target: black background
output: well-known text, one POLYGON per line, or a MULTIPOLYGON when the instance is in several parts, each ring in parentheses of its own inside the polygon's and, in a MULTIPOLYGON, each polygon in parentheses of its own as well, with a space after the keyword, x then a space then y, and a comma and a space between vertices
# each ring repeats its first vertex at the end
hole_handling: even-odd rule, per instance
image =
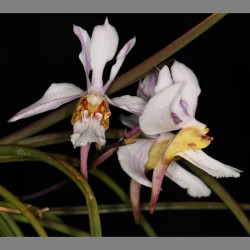
MULTIPOLYGON (((43 115, 33 117, 10 124, 6 122, 15 113, 40 98, 52 82, 69 82, 85 89, 85 80, 84 71, 78 56, 81 49, 79 41, 73 32, 73 24, 81 26, 90 33, 95 25, 102 24, 107 16, 110 22, 117 29, 120 39, 118 50, 132 37, 136 35, 137 43, 126 59, 119 73, 121 74, 146 59, 210 15, 208 14, 0 14, 0 21, 0 115, 0 138, 30 123, 43 115)), ((238 168, 245 171, 239 179, 221 179, 220 181, 236 200, 241 203, 249 203, 249 184, 250 175, 248 165, 248 146, 249 136, 248 132, 249 72, 250 39, 249 34, 250 14, 229 14, 208 31, 171 57, 185 64, 193 70, 198 78, 202 90, 196 114, 196 118, 210 127, 210 135, 215 138, 211 145, 203 151, 222 162, 238 168)), ((228 211, 175 211, 157 212, 150 216, 147 211, 143 213, 152 224, 159 236, 246 236, 245 232, 234 216, 228 211)), ((50 185, 64 178, 58 171, 49 166, 39 163, 16 163, 14 164, 1 164, 0 173, 0 183, 18 196, 34 192, 50 185)), ((142 229, 134 224, 132 214, 119 214, 101 215, 103 236, 144 236, 142 229)), ((29 202, 42 207, 49 206, 84 205, 84 198, 72 183, 67 186, 44 197, 29 202)), ((183 190, 169 180, 165 178, 159 201, 198 201, 187 195, 185 190, 183 190)), ((129 177, 121 170, 115 155, 100 167, 100 168, 114 178, 127 192, 129 185, 129 177)), ((89 182, 95 193, 98 204, 116 203, 121 202, 104 184, 90 176, 89 182)), ((59 152, 78 157, 80 150, 73 148, 70 142, 53 146, 48 146, 40 149, 47 151, 59 152)), ((64 217, 69 224, 81 227, 89 222, 86 216, 64 217)), ((70 117, 43 132, 51 132, 61 130, 71 130, 70 117)), ((122 127, 118 117, 120 110, 111 107, 112 114, 110 127, 122 127)), ((136 84, 117 93, 113 96, 124 94, 136 94, 136 84)), ((151 191, 147 188, 142 188, 142 201, 148 202, 151 191)), ((213 193, 209 198, 200 199, 204 201, 220 201, 213 193)))

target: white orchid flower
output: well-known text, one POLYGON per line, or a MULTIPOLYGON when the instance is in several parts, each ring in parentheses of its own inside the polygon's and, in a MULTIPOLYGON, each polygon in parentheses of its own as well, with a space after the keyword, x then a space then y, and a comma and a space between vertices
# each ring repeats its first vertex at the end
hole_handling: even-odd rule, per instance
POLYGON ((118 100, 115 98, 111 100, 104 94, 115 78, 125 58, 133 47, 136 41, 135 37, 128 41, 123 47, 117 55, 115 64, 112 66, 109 80, 104 84, 102 79, 104 68, 107 62, 113 59, 117 50, 119 38, 116 30, 113 26, 109 24, 107 17, 103 25, 95 26, 91 38, 85 30, 78 26, 74 26, 73 30, 75 34, 79 39, 81 43, 82 50, 79 56, 85 70, 87 86, 87 90, 85 91, 74 85, 69 83, 53 83, 44 94, 41 99, 28 107, 20 111, 8 121, 11 122, 38 114, 44 112, 55 109, 60 106, 75 99, 80 98, 72 117, 73 133, 70 139, 75 147, 87 147, 81 151, 87 153, 90 143, 94 142, 102 147, 106 142, 105 137, 105 131, 109 126, 109 117, 111 113, 109 109, 109 104, 119 107, 136 114, 140 113, 145 106, 145 102, 138 97, 133 97, 128 95, 124 96, 118 100))
MULTIPOLYGON (((211 192, 201 180, 184 169, 176 162, 180 157, 185 159, 215 177, 240 177, 240 170, 224 164, 208 156, 201 150, 209 145, 213 138, 206 135, 208 131, 205 124, 198 122, 195 118, 195 113, 197 106, 197 100, 200 93, 200 89, 197 78, 192 71, 183 64, 175 61, 170 70, 166 65, 160 70, 157 82, 151 81, 142 82, 142 86, 139 86, 139 92, 140 96, 152 96, 149 100, 139 118, 139 122, 140 128, 144 134, 155 137, 152 139, 138 139, 135 144, 120 147, 118 151, 118 158, 123 169, 127 174, 137 182, 141 184, 152 188, 150 204, 150 212, 153 213, 156 205, 161 188, 163 177, 166 176, 175 182, 180 186, 187 189, 188 194, 195 197, 209 196, 211 192), (147 178, 146 173, 153 168, 153 173, 152 182, 147 178), (176 130, 180 130, 175 134, 170 132, 176 130), (151 84, 151 86, 147 86, 144 84, 151 84)), ((128 126, 133 124, 128 122, 128 126)), ((121 117, 125 121, 125 117, 121 117)))

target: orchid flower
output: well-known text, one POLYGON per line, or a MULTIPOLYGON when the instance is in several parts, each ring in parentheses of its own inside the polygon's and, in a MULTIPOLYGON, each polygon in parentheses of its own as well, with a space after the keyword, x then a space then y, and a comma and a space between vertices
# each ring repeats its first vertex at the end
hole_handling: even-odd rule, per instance
POLYGON ((86 161, 90 143, 94 142, 101 147, 106 144, 105 135, 105 131, 109 126, 109 118, 111 114, 109 108, 109 104, 116 106, 136 114, 140 113, 145 106, 145 102, 139 98, 127 95, 122 97, 117 100, 116 98, 110 99, 104 94, 115 78, 125 58, 133 47, 136 41, 135 37, 128 41, 123 47, 117 55, 115 64, 112 66, 109 79, 104 85, 102 77, 105 65, 108 61, 112 60, 116 53, 118 45, 119 39, 116 29, 109 24, 107 17, 103 25, 95 26, 91 38, 85 30, 78 26, 73 25, 73 31, 80 41, 82 50, 78 56, 84 68, 86 77, 87 90, 85 91, 74 85, 69 83, 53 83, 39 100, 28 107, 20 111, 8 121, 11 122, 38 114, 47 111, 55 109, 60 106, 75 99, 80 98, 74 112, 71 120, 73 127, 73 133, 71 136, 71 141, 75 147, 81 147, 82 174, 86 177, 86 161))
POLYGON ((183 64, 175 61, 170 69, 165 65, 159 72, 157 82, 153 81, 145 81, 152 86, 146 86, 144 81, 140 87, 139 95, 143 96, 143 92, 147 92, 147 96, 151 96, 139 118, 139 122, 140 128, 145 135, 153 136, 153 138, 140 139, 134 144, 120 147, 118 151, 118 158, 123 169, 132 179, 141 184, 152 188, 150 203, 150 212, 153 213, 155 209, 161 188, 163 177, 167 176, 180 186, 187 189, 189 195, 196 197, 209 196, 211 192, 203 182, 180 166, 177 161, 180 157, 185 159, 211 175, 218 178, 223 177, 240 177, 240 170, 224 164, 210 157, 201 150, 209 145, 213 138, 207 136, 208 129, 205 124, 201 123, 195 119, 195 115, 198 97, 200 93, 200 89, 197 78, 191 70, 183 64), (153 170, 152 182, 147 178, 146 174, 149 170, 153 170), (171 133, 176 130, 178 130, 177 133, 171 133))

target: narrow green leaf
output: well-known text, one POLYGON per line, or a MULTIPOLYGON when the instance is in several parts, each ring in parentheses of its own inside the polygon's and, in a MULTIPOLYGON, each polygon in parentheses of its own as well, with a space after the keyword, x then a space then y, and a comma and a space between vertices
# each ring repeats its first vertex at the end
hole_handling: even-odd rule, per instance
POLYGON ((39 147, 44 146, 57 144, 67 142, 71 141, 70 140, 70 135, 72 135, 72 131, 64 131, 60 132, 52 133, 40 135, 29 137, 19 141, 18 142, 19 145, 25 145, 33 147, 39 147))
MULTIPOLYGON (((228 210, 224 203, 220 202, 158 202, 157 204, 156 211, 183 210, 228 210)), ((79 215, 83 215, 87 214, 87 210, 86 206, 69 206, 65 207, 50 207, 50 213, 56 215, 60 216, 79 215)), ((99 205, 99 213, 102 214, 117 213, 132 212, 132 208, 130 204, 125 203, 119 204, 103 204, 99 205)), ((149 203, 140 203, 141 211, 149 211, 149 203)), ((239 204, 242 210, 250 211, 250 204, 239 204)))
POLYGON ((46 163, 56 168, 65 174, 77 185, 84 195, 86 200, 87 205, 89 214, 90 227, 91 235, 94 236, 101 236, 101 225, 100 220, 97 203, 94 195, 87 181, 83 179, 81 175, 76 169, 66 162, 57 160, 51 156, 43 152, 26 146, 14 145, 2 145, 0 148, 0 155, 15 155, 23 157, 28 157, 33 158, 46 163))
POLYGON ((33 215, 22 202, 21 202, 10 192, 5 188, 2 186, 0 186, 0 195, 11 203, 25 216, 31 225, 38 234, 38 235, 43 237, 47 236, 46 232, 38 221, 33 215))
POLYGON ((0 214, 0 226, 2 233, 3 236, 11 237, 15 236, 12 230, 11 229, 11 228, 6 221, 2 212, 0 214))
MULTIPOLYGON (((97 169, 90 171, 90 175, 91 174, 105 183, 111 190, 115 192, 118 197, 124 202, 128 204, 130 204, 130 200, 128 196, 127 195, 117 183, 111 178, 107 175, 105 174, 101 171, 97 169)), ((68 162, 74 166, 78 168, 80 164, 78 159, 71 157, 66 156, 61 154, 50 154, 57 158, 68 162)), ((150 236, 156 236, 156 233, 147 221, 145 217, 143 215, 141 218, 141 225, 145 232, 150 236)))
POLYGON ((24 235, 18 224, 13 219, 10 214, 9 214, 5 212, 2 212, 0 213, 3 219, 9 227, 13 233, 13 236, 19 237, 23 237, 24 235))
MULTIPOLYGON (((57 222, 62 223, 62 219, 54 214, 52 214, 48 211, 44 212, 44 209, 42 209, 30 204, 24 204, 27 205, 29 209, 33 214, 42 213, 42 218, 47 220, 57 222)), ((0 201, 0 211, 5 211, 6 213, 6 209, 14 209, 20 213, 20 211, 16 209, 15 208, 11 203, 4 201, 0 201), (5 210, 2 209, 5 208, 5 210)), ((9 213, 15 213, 10 211, 12 210, 9 210, 9 213)))
POLYGON ((74 101, 61 107, 52 112, 38 120, 19 130, 5 137, 0 139, 0 144, 9 144, 13 143, 18 142, 18 141, 30 136, 45 129, 68 117, 73 114, 73 111, 76 104, 76 101, 74 101))
POLYGON ((116 78, 108 89, 107 94, 112 94, 132 84, 140 79, 147 73, 158 65, 163 62, 175 53, 184 47, 202 34, 214 25, 226 15, 225 13, 214 13, 206 19, 197 25, 187 32, 158 52, 152 56, 136 66, 130 70, 116 78))
MULTIPOLYGON (((90 235, 89 233, 71 226, 65 224, 61 222, 57 222, 44 220, 39 220, 40 223, 46 228, 51 229, 58 232, 71 236, 80 237, 90 237, 90 235)), ((25 217, 24 217, 21 215, 15 215, 13 214, 11 215, 13 219, 19 222, 26 223, 28 222, 25 217)))

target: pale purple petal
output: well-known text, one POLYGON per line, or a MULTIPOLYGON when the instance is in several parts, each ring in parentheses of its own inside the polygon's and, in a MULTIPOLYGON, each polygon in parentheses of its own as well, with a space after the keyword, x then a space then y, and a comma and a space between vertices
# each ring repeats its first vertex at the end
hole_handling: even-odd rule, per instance
POLYGON ((78 26, 73 25, 73 30, 75 34, 79 39, 81 44, 82 50, 80 54, 79 53, 79 57, 84 67, 85 72, 87 81, 87 85, 88 89, 90 87, 90 83, 89 74, 91 69, 90 54, 90 38, 88 34, 85 30, 78 26))
POLYGON ((242 171, 238 169, 222 163, 214 159, 206 154, 201 150, 196 149, 198 150, 188 150, 181 152, 176 155, 178 155, 185 159, 214 177, 220 178, 223 177, 234 177, 236 178, 240 176, 240 172, 242 172, 242 171))
POLYGON ((142 98, 136 96, 124 95, 125 96, 118 97, 111 99, 105 97, 109 103, 124 110, 128 111, 134 114, 139 115, 142 113, 145 107, 146 103, 142 98))
POLYGON ((179 62, 175 61, 171 68, 172 77, 175 84, 180 82, 183 83, 183 88, 182 86, 181 92, 179 96, 173 100, 172 107, 172 112, 176 113, 180 118, 181 120, 185 120, 186 119, 181 117, 184 116, 189 116, 193 118, 195 115, 197 104, 198 97, 201 91, 198 82, 198 80, 193 71, 183 64, 179 62))
POLYGON ((108 19, 106 19, 104 24, 102 25, 95 26, 95 27, 92 34, 90 45, 90 50, 91 66, 93 71, 92 76, 92 81, 91 81, 93 86, 101 88, 103 87, 103 83, 102 76, 104 68, 107 62, 111 60, 114 56, 116 52, 118 44, 119 38, 117 32, 115 28, 109 24, 108 19))
POLYGON ((72 84, 66 83, 53 83, 48 89, 42 97, 41 99, 24 109, 20 111, 9 120, 9 122, 12 122, 38 114, 51 110, 55 109, 60 106, 66 103, 78 98, 83 95, 84 91, 78 87, 72 84))
POLYGON ((187 189, 187 192, 190 196, 195 197, 206 197, 210 195, 211 194, 211 190, 206 186, 204 182, 197 177, 186 170, 182 167, 175 161, 173 161, 170 165, 165 175, 170 179, 173 181, 182 188, 187 189))
POLYGON ((154 88, 155 93, 157 93, 172 85, 173 83, 173 81, 168 66, 165 65, 160 71, 159 74, 157 83, 155 89, 154 88))
POLYGON ((183 124, 176 124, 172 118, 171 106, 172 102, 180 92, 182 87, 182 83, 176 83, 165 89, 159 92, 150 99, 147 104, 142 114, 139 119, 141 129, 145 134, 152 135, 160 134, 161 133, 176 130, 181 128, 183 124))
POLYGON ((147 101, 155 94, 154 90, 157 82, 158 77, 158 73, 157 70, 153 70, 145 76, 143 80, 139 82, 137 91, 137 95, 146 101, 147 101))
POLYGON ((109 80, 108 81, 104 86, 103 88, 104 92, 106 91, 112 82, 115 78, 126 57, 127 55, 134 46, 136 41, 135 37, 131 39, 130 39, 124 46, 120 51, 117 56, 116 58, 116 62, 112 67, 109 80))
POLYGON ((148 139, 137 139, 136 143, 129 145, 119 147, 118 152, 117 150, 118 158, 118 159, 122 168, 131 178, 135 180, 139 183, 146 186, 151 187, 152 187, 152 184, 150 180, 146 177, 145 172, 145 164, 147 163, 148 159, 148 153, 151 147, 154 142, 154 140, 148 139))

